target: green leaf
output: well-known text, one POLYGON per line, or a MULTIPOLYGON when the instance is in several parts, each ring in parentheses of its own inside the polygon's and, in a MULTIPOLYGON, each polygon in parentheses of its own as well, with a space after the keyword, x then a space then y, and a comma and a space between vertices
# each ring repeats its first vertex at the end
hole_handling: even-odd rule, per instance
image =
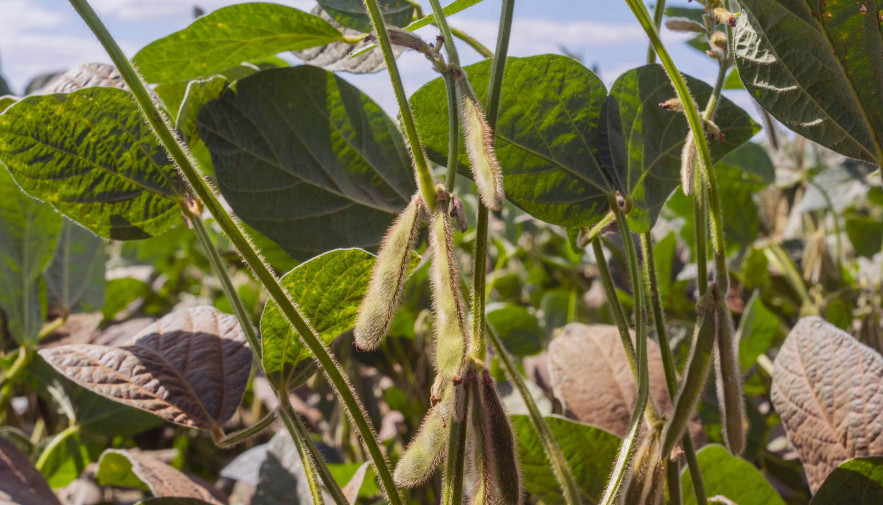
MULTIPOLYGON (((372 22, 365 9, 364 4, 361 0, 317 0, 319 5, 334 19, 343 26, 368 33, 372 31, 372 22)), ((405 26, 413 19, 416 12, 415 4, 408 0, 384 0, 378 3, 386 24, 401 27, 405 26)))
MULTIPOLYGON (((476 4, 481 2, 483 0, 455 0, 443 8, 443 11, 446 18, 476 4)), ((435 23, 435 19, 434 14, 430 14, 410 24, 404 28, 409 31, 413 31, 424 26, 435 23)))
MULTIPOLYGON (((571 58, 555 55, 544 55, 525 58, 509 58, 506 65, 496 130, 496 153, 503 171, 505 193, 508 199, 538 219, 562 226, 579 226, 590 225, 600 220, 609 209, 608 196, 613 190, 605 178, 595 152, 597 148, 597 127, 607 91, 603 82, 593 73, 571 58)), ((438 77, 413 94, 410 100, 427 153, 434 163, 446 164, 448 141, 448 116, 445 84, 438 77)), ((485 103, 492 61, 487 60, 464 68, 479 100, 485 103)), ((461 171, 467 172, 468 162, 464 147, 460 149, 461 171)))
POLYGON ((0 166, 0 287, 0 305, 5 313, 10 332, 19 343, 34 342, 41 328, 44 317, 41 308, 39 282, 41 273, 52 257, 62 225, 62 219, 50 206, 29 197, 21 191, 7 170, 0 166))
POLYGON ((12 96, 10 96, 0 96, 0 114, 13 104, 17 102, 19 98, 12 96))
MULTIPOLYGON (((613 85, 602 113, 599 158, 613 176, 615 185, 631 205, 628 217, 632 231, 639 233, 650 231, 662 207, 674 189, 680 185, 681 153, 688 130, 686 118, 682 113, 664 109, 658 105, 676 96, 662 65, 647 65, 629 71, 619 77, 613 85)), ((747 113, 726 98, 721 97, 715 121, 724 136, 722 141, 709 140, 712 159, 717 160, 747 141, 760 129, 747 113)), ((713 88, 701 80, 685 76, 696 103, 703 106, 712 94, 713 88)))
MULTIPOLYGON (((576 482, 584 496, 596 502, 603 492, 608 473, 617 454, 620 441, 619 437, 595 427, 558 416, 545 416, 547 423, 558 444, 576 482)), ((547 505, 565 504, 560 488, 547 459, 540 440, 527 415, 515 415, 511 418, 518 442, 518 452, 525 486, 529 492, 539 498, 547 505)))
MULTIPOLYGON (((113 449, 107 449, 100 457, 96 480, 99 484, 104 485, 131 487, 144 490, 149 490, 156 498, 194 498, 215 505, 222 503, 214 498, 212 490, 192 480, 181 472, 170 466, 141 452, 113 449)), ((184 503, 201 503, 197 501, 184 503)))
POLYGON ((724 83, 724 90, 744 90, 745 88, 742 82, 737 68, 733 68, 728 74, 724 83))
POLYGON ((101 455, 99 466, 96 476, 96 481, 102 485, 109 485, 134 488, 147 491, 150 490, 143 480, 136 476, 132 471, 132 464, 123 453, 113 451, 108 451, 101 455))
POLYGON ((812 2, 797 0, 743 0, 734 37, 734 52, 740 75, 747 90, 771 115, 796 132, 843 155, 879 164, 883 153, 883 73, 883 39, 876 1, 850 2, 812 2))
POLYGON ((736 339, 739 343, 739 361, 743 372, 747 372, 754 364, 759 356, 765 353, 782 334, 779 321, 775 314, 766 308, 760 296, 760 291, 756 290, 750 298, 740 320, 736 339))
POLYGON ((105 241, 65 218, 53 257, 44 275, 49 304, 62 309, 66 313, 77 312, 90 312, 99 310, 104 306, 105 292, 105 265, 107 258, 105 241))
POLYGON ((207 77, 246 61, 269 57, 285 51, 300 50, 343 40, 341 33, 319 17, 286 6, 268 3, 243 3, 219 9, 205 16, 199 18, 186 28, 151 43, 135 55, 134 62, 149 83, 159 83, 191 80, 202 77, 207 77))
MULTIPOLYGON (((375 259, 374 255, 359 249, 343 249, 328 252, 302 264, 281 278, 281 282, 299 308, 326 345, 353 327, 360 303, 366 292, 375 259)), ((299 336, 293 331, 276 303, 269 299, 261 317, 261 328, 263 343, 263 360, 265 371, 273 382, 286 387, 289 383, 296 366, 313 355, 303 345, 299 336)), ((410 270, 416 267, 417 259, 416 254, 410 265, 410 270)))
POLYGON ((870 505, 883 503, 883 457, 868 457, 849 460, 837 467, 825 480, 813 498, 810 505, 870 505))
POLYGON ((493 306, 489 307, 486 315, 488 323, 503 342, 507 350, 516 356, 522 357, 541 353, 545 347, 546 337, 538 322, 536 317, 523 306, 511 304, 506 304, 502 306, 493 306))
POLYGON ((350 84, 331 73, 315 67, 300 66, 291 68, 264 70, 244 79, 202 108, 198 119, 199 133, 209 148, 221 192, 239 216, 247 223, 278 244, 296 259, 302 260, 338 247, 371 247, 376 246, 395 216, 409 201, 415 189, 410 161, 400 132, 380 107, 350 84))
POLYGON ((218 97, 227 85, 227 79, 223 76, 217 75, 203 80, 192 81, 188 84, 176 116, 175 127, 182 135, 185 141, 192 147, 200 141, 197 131, 197 119, 200 108, 209 101, 218 97))
POLYGON ((105 298, 102 311, 105 320, 113 320, 118 313, 126 308, 134 301, 139 298, 145 297, 151 293, 151 286, 143 281, 133 278, 121 278, 117 279, 113 279, 107 282, 105 292, 105 298))
MULTIPOLYGON (((761 472, 752 464, 736 456, 731 455, 727 449, 719 445, 708 445, 697 451, 697 457, 705 485, 706 495, 710 497, 720 495, 740 505, 785 505, 785 503, 761 472)), ((689 471, 683 469, 681 476, 683 499, 683 505, 697 505, 696 497, 689 471)))
POLYGON ((51 488, 58 488, 66 486, 79 476, 91 461, 90 452, 86 444, 79 434, 78 428, 65 430, 51 438, 41 454, 36 464, 37 468, 44 476, 51 488))
POLYGON ((878 218, 861 214, 851 213, 846 216, 845 221, 845 230, 854 249, 856 254, 871 259, 880 251, 880 247, 883 242, 883 222, 878 218))
POLYGON ((664 12, 667 17, 684 17, 704 25, 704 16, 706 12, 704 8, 700 7, 693 8, 687 7, 666 6, 664 12))
POLYGON ((541 299, 540 306, 542 310, 545 332, 545 341, 551 340, 556 330, 563 327, 571 321, 572 314, 571 313, 572 293, 564 289, 554 289, 546 292, 541 299))
POLYGON ((134 240, 159 235, 174 226, 181 218, 180 202, 184 189, 179 174, 141 115, 129 92, 117 88, 93 87, 72 93, 26 97, 0 116, 0 158, 26 192, 52 205, 61 212, 100 236, 120 240, 134 240))

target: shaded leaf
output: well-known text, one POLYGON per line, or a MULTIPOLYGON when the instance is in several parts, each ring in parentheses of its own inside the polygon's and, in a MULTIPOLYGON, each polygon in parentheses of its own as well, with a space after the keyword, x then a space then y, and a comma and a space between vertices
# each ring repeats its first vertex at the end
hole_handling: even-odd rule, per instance
POLYGON ((9 173, 0 165, 0 287, 0 305, 5 313, 12 336, 20 343, 35 342, 44 318, 39 293, 39 276, 52 257, 62 226, 62 219, 50 206, 29 197, 21 191, 9 173))
POLYGON ((540 353, 545 348, 546 336, 540 327, 536 317, 523 306, 511 304, 500 306, 492 306, 487 308, 487 322, 503 342, 507 350, 513 354, 520 357, 528 356, 540 353))
MULTIPOLYGON (((365 9, 364 4, 361 0, 318 0, 319 6, 340 24, 345 27, 367 33, 372 32, 372 24, 369 16, 365 9)), ((386 24, 402 27, 408 24, 414 17, 416 12, 415 4, 407 0, 384 0, 378 4, 386 24)))
POLYGON ((800 320, 790 333, 776 358, 772 378, 771 398, 776 411, 781 417, 789 439, 798 451, 813 492, 818 490, 824 480, 838 465, 851 458, 883 454, 883 357, 845 332, 816 317, 808 317, 800 320))
POLYGON ((217 75, 201 80, 195 80, 188 83, 184 96, 178 109, 175 121, 175 127, 182 135, 187 144, 192 147, 200 141, 197 131, 197 119, 199 111, 203 105, 213 99, 217 98, 227 86, 227 79, 221 75, 217 75))
POLYGON ((880 251, 880 246, 883 241, 883 223, 878 218, 859 214, 850 214, 845 217, 845 230, 855 251, 856 255, 865 257, 871 259, 880 251))
POLYGON ((846 160, 839 165, 826 169, 814 177, 810 183, 805 194, 795 208, 800 212, 809 212, 824 209, 829 209, 835 212, 841 212, 862 200, 871 188, 868 177, 872 170, 870 166, 850 160, 846 160))
MULTIPOLYGON (((632 231, 639 233, 649 231, 665 201, 680 184, 681 152, 689 129, 684 113, 664 109, 658 105, 677 96, 665 71, 661 65, 646 65, 629 71, 621 75, 612 86, 603 110, 600 128, 599 158, 612 175, 616 186, 632 206, 628 215, 632 231)), ((709 140, 712 159, 717 160, 747 141, 760 129, 747 113, 723 96, 719 103, 715 121, 724 137, 721 141, 709 140)), ((696 103, 703 107, 714 90, 707 83, 689 76, 684 76, 696 103)))
POLYGON ((746 0, 739 2, 743 13, 739 16, 734 38, 734 52, 741 78, 747 90, 771 115, 796 132, 844 155, 878 164, 883 152, 883 79, 883 38, 878 17, 879 3, 875 0, 865 0, 861 2, 810 2, 795 0, 746 0))
POLYGON ((18 101, 17 97, 6 95, 8 96, 0 96, 0 113, 4 112, 10 106, 18 101))
MULTIPOLYGON (((558 416, 546 416, 545 420, 557 442, 572 474, 582 493, 593 501, 597 501, 603 492, 607 476, 617 453, 620 441, 618 437, 601 429, 558 416)), ((526 489, 548 505, 558 505, 566 503, 550 464, 546 457, 542 444, 527 415, 513 415, 511 419, 518 443, 520 464, 526 489)))
POLYGON ((260 467, 258 484, 251 505, 275 505, 283 503, 312 503, 309 487, 300 457, 296 447, 287 431, 283 430, 276 433, 269 443, 265 459, 260 467))
POLYGON ((379 106, 355 88, 330 72, 304 65, 298 67, 266 70, 247 77, 202 108, 198 120, 200 134, 211 152, 218 184, 227 201, 244 221, 274 241, 295 258, 301 260, 337 247, 372 247, 377 245, 393 218, 409 201, 415 190, 410 162, 400 133, 379 106))
POLYGON ((81 386, 116 401, 153 413, 171 422, 185 426, 213 429, 223 425, 234 413, 240 402, 250 373, 252 357, 236 318, 209 307, 198 307, 172 313, 137 333, 120 348, 89 344, 67 345, 41 349, 39 354, 57 370, 81 386))
POLYGON ((340 32, 319 17, 283 5, 254 2, 234 5, 222 8, 199 18, 186 28, 153 42, 142 49, 135 55, 134 62, 147 82, 154 83, 185 81, 212 75, 246 61, 272 56, 284 51, 301 50, 342 40, 340 32))
POLYGON ((92 311, 101 309, 104 305, 105 291, 105 264, 107 260, 105 249, 105 241, 69 220, 65 220, 63 224, 53 257, 44 275, 49 303, 67 313, 78 311, 92 311))
POLYGON ((49 505, 60 503, 42 476, 33 466, 26 456, 19 451, 13 444, 0 436, 0 503, 7 505, 30 505, 34 504, 49 505))
MULTIPOLYGON (((621 437, 626 434, 631 411, 636 399, 637 389, 631 372, 617 327, 608 325, 588 325, 573 323, 566 326, 558 337, 552 340, 547 351, 551 384, 554 394, 574 417, 582 422, 599 427, 621 437)), ((665 413, 669 413, 671 409, 660 352, 655 342, 648 339, 648 356, 651 396, 655 404, 665 413)))
POLYGON ((67 429, 51 437, 36 463, 37 469, 42 473, 50 487, 55 488, 65 487, 77 478, 91 461, 90 452, 85 441, 76 429, 72 430, 67 429))
POLYGON ((873 457, 852 459, 840 465, 828 476, 811 501, 811 505, 838 505, 842 504, 857 505, 870 505, 883 503, 883 457, 873 457))
POLYGON ((161 234, 181 220, 179 203, 183 194, 183 185, 176 169, 142 117, 138 108, 127 91, 115 88, 93 87, 71 93, 26 97, 0 116, 0 158, 26 192, 53 205, 58 210, 100 236, 122 240, 140 239, 161 234))
MULTIPOLYGON (((366 292, 376 256, 359 249, 342 249, 328 252, 302 264, 281 278, 282 284, 298 307, 326 345, 354 326, 360 303, 366 292)), ((263 342, 263 361, 265 370, 272 382, 288 386, 299 365, 313 355, 302 343, 300 337, 292 329, 276 303, 269 299, 261 318, 261 330, 263 342)), ((416 254, 410 265, 409 272, 418 265, 416 254)))
MULTIPOLYGON (((699 450, 696 455, 705 486, 707 497, 722 496, 740 505, 786 505, 773 487, 756 467, 743 459, 732 455, 725 447, 718 445, 708 445, 699 450)), ((696 505, 697 502, 690 473, 685 467, 681 474, 681 486, 683 494, 683 505, 696 505)))
POLYGON ((543 319, 545 330, 546 341, 550 340, 554 334, 555 330, 563 327, 569 322, 571 301, 572 296, 571 292, 563 289, 554 289, 548 291, 544 294, 540 304, 541 309, 543 313, 543 319))
POLYGON ((172 467, 143 453, 134 451, 109 449, 102 454, 96 476, 97 483, 104 485, 131 487, 148 490, 156 497, 193 498, 212 504, 221 505, 220 501, 214 498, 211 491, 193 481, 185 475, 172 467))
POLYGON ((774 313, 765 306, 760 295, 760 290, 756 290, 752 295, 747 304, 739 322, 736 339, 739 343, 739 361, 743 373, 748 371, 754 364, 759 356, 765 353, 781 335, 779 320, 774 313))
MULTIPOLYGON (((504 190, 507 198, 533 216, 550 223, 565 226, 590 225, 602 218, 609 208, 607 195, 613 191, 605 179, 596 152, 597 146, 597 127, 606 92, 603 82, 593 73, 571 58, 555 55, 544 55, 525 58, 508 58, 504 75, 495 138, 496 153, 504 174, 504 190)), ((439 77, 425 85, 412 95, 410 100, 427 153, 432 161, 445 166, 448 146, 448 113, 445 85, 439 77)), ((479 101, 485 104, 492 62, 488 60, 463 68, 479 101)), ((468 174, 468 161, 465 149, 461 144, 459 164, 462 172, 468 174)))
POLYGON ((220 477, 241 481, 256 486, 258 485, 260 468, 266 458, 269 444, 265 443, 253 447, 241 453, 223 468, 220 473, 220 477))

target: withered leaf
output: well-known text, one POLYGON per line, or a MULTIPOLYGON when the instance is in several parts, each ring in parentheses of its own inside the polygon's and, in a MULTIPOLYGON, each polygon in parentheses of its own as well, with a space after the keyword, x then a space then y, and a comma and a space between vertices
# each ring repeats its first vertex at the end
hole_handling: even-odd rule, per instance
POLYGON ((179 425, 211 429, 221 426, 233 415, 241 400, 251 368, 252 356, 235 316, 222 313, 212 307, 204 306, 177 311, 144 328, 120 347, 86 344, 65 345, 41 349, 39 354, 57 370, 81 386, 111 399, 149 412, 179 425))
POLYGON ((60 503, 41 474, 34 467, 25 455, 18 450, 13 443, 0 437, 0 505, 21 505, 38 504, 51 505, 60 503))
POLYGON ((160 461, 141 452, 124 450, 108 449, 103 453, 99 462, 99 468, 96 478, 101 485, 115 485, 141 488, 146 487, 156 497, 194 498, 216 505, 222 505, 221 501, 216 498, 210 490, 194 481, 176 469, 160 461))
POLYGON ((798 451, 813 492, 818 490, 825 478, 839 465, 850 458, 883 455, 883 357, 845 332, 817 317, 808 317, 800 320, 790 333, 776 358, 772 376, 771 400, 776 411, 781 417, 789 439, 798 451))
POLYGON ((88 87, 97 86, 114 87, 128 89, 117 67, 107 64, 94 62, 79 65, 70 69, 54 78, 35 92, 40 94, 61 93, 67 93, 88 87))
MULTIPOLYGON (((625 436, 632 407, 635 402, 637 391, 617 327, 609 325, 588 325, 573 323, 564 327, 560 335, 551 342, 548 349, 549 376, 554 395, 564 404, 568 412, 579 421, 596 426, 621 437, 625 436)), ((665 413, 671 412, 671 402, 668 395, 660 350, 654 341, 648 340, 648 353, 650 393, 655 404, 665 413)))

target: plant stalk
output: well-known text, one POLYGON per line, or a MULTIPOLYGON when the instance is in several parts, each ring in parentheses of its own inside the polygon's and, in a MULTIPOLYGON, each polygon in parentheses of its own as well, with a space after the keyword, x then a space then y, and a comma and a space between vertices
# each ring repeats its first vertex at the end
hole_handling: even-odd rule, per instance
MULTIPOLYGON (((298 436, 291 436, 299 455, 310 492, 313 505, 324 505, 324 500, 316 473, 316 463, 306 441, 296 426, 297 422, 297 418, 289 403, 286 402, 280 405, 280 411, 282 419, 290 433, 297 433, 298 436)), ((337 501, 337 505, 347 505, 349 501, 344 498, 342 502, 337 501)))
POLYGON ((430 170, 424 151, 420 142, 414 118, 405 92, 395 56, 389 38, 384 20, 377 0, 364 0, 377 40, 381 47, 400 112, 400 120, 409 145, 411 154, 415 167, 418 184, 426 204, 431 209, 435 208, 437 197, 434 178, 430 170))
POLYGON ((494 58, 494 53, 480 42, 476 39, 465 32, 455 27, 451 27, 451 31, 454 36, 460 39, 470 46, 484 58, 494 58))
MULTIPOLYGON (((468 423, 455 421, 452 417, 450 423, 445 473, 444 478, 443 505, 462 505, 464 473, 465 465, 465 454, 467 427, 468 423)), ((474 399, 469 398, 469 392, 471 388, 465 388, 467 406, 464 408, 467 412, 470 407, 468 403, 474 399)))
MULTIPOLYGON (((653 22, 658 33, 661 26, 665 8, 666 0, 658 0, 654 8, 653 18, 653 22)), ((656 64, 656 52, 651 44, 648 48, 647 64, 656 64)))
POLYGON ((394 484, 390 469, 370 421, 354 393, 348 380, 333 356, 329 352, 307 320, 301 314, 273 273, 252 245, 239 225, 220 203, 213 190, 192 161, 153 102, 144 84, 107 29, 86 0, 68 0, 97 37, 122 75, 147 121, 196 194, 234 245, 245 262, 278 305, 288 321, 314 355, 338 395, 360 435, 373 463, 383 489, 392 505, 400 505, 402 500, 394 484))
MULTIPOLYGON (((445 188, 449 193, 453 191, 456 179, 459 153, 459 111, 456 89, 456 84, 454 76, 450 73, 446 73, 444 76, 448 101, 449 131, 449 138, 447 171, 445 183, 445 188)), ((437 0, 433 1, 437 4, 437 0)))

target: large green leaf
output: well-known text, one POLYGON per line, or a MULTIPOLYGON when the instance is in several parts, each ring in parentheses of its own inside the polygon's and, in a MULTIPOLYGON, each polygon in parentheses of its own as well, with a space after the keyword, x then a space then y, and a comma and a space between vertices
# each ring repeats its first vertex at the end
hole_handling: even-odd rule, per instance
MULTIPOLYGON (((360 303, 367 289, 375 259, 374 255, 359 249, 342 249, 328 252, 300 265, 281 278, 282 283, 302 313, 312 325, 326 345, 353 327, 360 303)), ((261 318, 261 328, 263 343, 263 361, 265 370, 270 378, 278 384, 287 385, 300 364, 313 355, 303 346, 297 333, 293 331, 276 303, 269 299, 261 318)), ((411 269, 416 268, 417 259, 416 254, 411 264, 411 269)))
MULTIPOLYGON (((786 505, 773 487, 756 467, 747 461, 729 453, 727 449, 719 445, 709 445, 696 452, 699 466, 705 485, 706 495, 710 497, 720 495, 740 505, 786 505)), ((685 469, 681 475, 683 498, 683 505, 695 505, 697 502, 689 471, 685 469)))
POLYGON ((44 275, 49 303, 61 309, 66 313, 77 311, 89 312, 101 309, 104 305, 106 281, 105 276, 105 264, 107 260, 104 240, 81 227, 66 219, 62 227, 60 236, 53 257, 44 275))
POLYGON ((58 488, 66 486, 79 476, 92 460, 87 442, 80 436, 79 431, 75 428, 65 430, 55 435, 49 439, 36 463, 36 467, 44 476, 51 488, 58 488))
MULTIPOLYGON (((664 109, 658 105, 676 96, 670 81, 661 65, 645 65, 622 74, 613 85, 603 111, 600 128, 599 158, 613 176, 617 187, 630 204, 629 219, 633 232, 648 232, 665 202, 680 182, 681 152, 688 130, 686 118, 682 113, 664 109)), ((708 139, 713 161, 717 160, 750 139, 760 129, 746 112, 724 97, 720 101, 715 120, 723 135, 723 140, 708 139)), ((696 102, 704 106, 712 93, 712 86, 686 75, 686 80, 696 102)))
POLYGON ((487 315, 487 322, 503 342, 508 351, 517 356, 529 356, 542 352, 545 347, 546 337, 538 322, 537 317, 528 311, 524 306, 511 304, 488 306, 487 315))
POLYGON ((322 252, 341 247, 372 247, 376 245, 395 216, 408 202, 415 189, 409 158, 399 131, 378 105, 354 87, 330 72, 309 65, 290 68, 265 70, 241 80, 219 98, 203 106, 198 118, 199 133, 210 150, 218 184, 227 201, 244 221, 277 243, 296 259, 306 259, 322 252))
POLYGON ((146 80, 151 83, 185 81, 201 77, 207 77, 246 61, 268 57, 285 51, 300 50, 343 40, 341 33, 319 17, 282 5, 267 3, 244 3, 223 8, 199 18, 186 28, 151 43, 136 54, 134 60, 146 80))
POLYGON ((883 5, 876 0, 828 2, 814 2, 806 0, 744 0, 739 2, 743 9, 739 17, 734 39, 734 50, 740 76, 747 90, 774 117, 796 132, 843 155, 879 164, 883 154, 883 39, 879 12, 883 5))
POLYGON ((39 293, 40 274, 52 257, 62 225, 62 218, 48 205, 33 199, 20 190, 7 170, 0 165, 0 287, 0 307, 5 313, 12 336, 21 343, 35 341, 42 325, 43 317, 39 293))
MULTIPOLYGON (((608 195, 612 190, 604 176, 597 155, 597 127, 607 90, 599 78, 572 58, 555 55, 544 55, 525 58, 508 58, 505 71, 496 130, 496 151, 504 176, 504 189, 508 199, 532 215, 547 222, 564 226, 579 226, 593 224, 608 211, 608 195)), ((448 115, 445 85, 439 77, 424 86, 410 98, 428 156, 436 163, 445 164, 448 145, 448 115)), ((483 104, 486 100, 492 61, 487 60, 465 68, 474 91, 483 104)), ((460 165, 468 166, 465 149, 461 148, 460 165)))
MULTIPOLYGON (((617 454, 620 441, 618 437, 599 428, 558 416, 547 416, 545 419, 565 458, 573 476, 583 494, 594 502, 599 499, 604 489, 608 473, 617 454)), ((515 415, 510 417, 518 440, 520 462, 526 489, 548 505, 565 504, 560 488, 549 463, 538 435, 526 415, 515 415)))
POLYGON ((185 190, 176 169, 142 117, 129 92, 117 88, 91 87, 73 93, 26 97, 5 111, 0 117, 0 158, 26 192, 51 204, 62 213, 101 236, 121 240, 139 239, 159 235, 181 220, 179 203, 185 190))
POLYGON ((838 467, 827 477, 811 501, 811 505, 870 505, 883 503, 883 457, 869 457, 849 460, 838 467))
POLYGON ((780 323, 776 315, 765 306, 760 295, 760 290, 756 290, 750 298, 741 317, 737 334, 737 340, 739 344, 739 360, 742 371, 747 372, 754 364, 759 356, 765 353, 782 334, 780 323))
MULTIPOLYGON (((343 26, 364 32, 372 32, 372 23, 366 11, 362 0, 317 0, 319 5, 334 19, 343 26)), ((413 19, 416 12, 415 3, 408 0, 384 0, 377 3, 383 14, 384 19, 387 24, 401 27, 406 25, 413 19)))

